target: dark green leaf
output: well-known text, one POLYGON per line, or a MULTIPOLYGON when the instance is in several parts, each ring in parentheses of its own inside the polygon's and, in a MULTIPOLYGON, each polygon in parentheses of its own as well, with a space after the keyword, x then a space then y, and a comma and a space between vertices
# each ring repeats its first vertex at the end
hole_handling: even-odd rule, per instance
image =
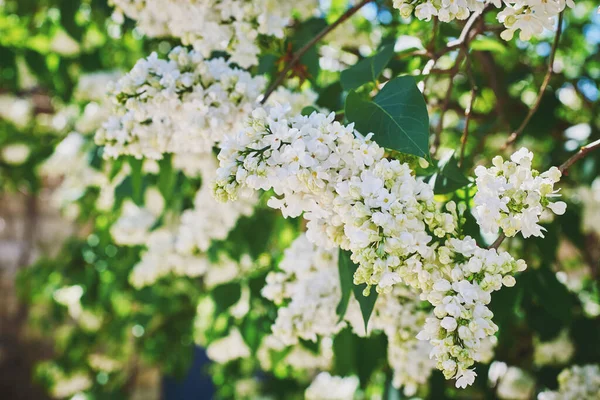
POLYGON ((375 82, 379 77, 387 65, 394 55, 394 45, 388 45, 384 47, 375 55, 360 61, 351 67, 341 72, 341 83, 344 90, 350 90, 355 89, 369 82, 375 82))
POLYGON ((311 106, 306 106, 308 107, 304 107, 301 112, 301 115, 306 116, 310 115, 311 114, 316 111, 318 111, 315 107, 311 106))
POLYGON ((173 196, 176 182, 177 178, 177 172, 173 169, 172 160, 172 154, 165 154, 164 158, 159 161, 159 166, 160 170, 158 180, 158 188, 162 195, 168 208, 170 204, 170 200, 173 196))
POLYGON ((342 110, 344 104, 343 102, 342 95, 343 89, 339 81, 326 87, 320 92, 319 97, 317 101, 317 105, 332 111, 342 110))
MULTIPOLYGON (((378 295, 377 291, 372 286, 368 296, 364 296, 363 293, 367 286, 366 284, 357 285, 353 284, 351 286, 355 297, 359 304, 363 318, 365 329, 367 332, 368 323, 376 302, 378 295)), ((358 266, 350 259, 351 252, 343 250, 340 250, 338 264, 341 268, 342 264, 346 270, 344 275, 351 271, 351 275, 352 277, 358 266)), ((341 301, 337 311, 341 311, 341 306, 342 302, 341 301)), ((347 285, 346 281, 343 285, 347 285)), ((346 276, 345 279, 349 279, 346 276)))
POLYGON ((345 115, 349 122, 354 122, 358 131, 364 134, 374 133, 373 140, 383 147, 427 158, 429 157, 428 143, 429 137, 429 119, 424 99, 417 87, 414 78, 407 76, 403 76, 394 79, 387 83, 372 101, 362 99, 356 92, 351 91, 346 100, 345 115))
POLYGON ((61 7, 61 24, 63 27, 72 38, 78 41, 81 40, 84 31, 76 22, 76 15, 79 8, 79 3, 73 2, 69 0, 63 0, 61 7))
POLYGON ((132 199, 136 205, 140 206, 143 205, 143 189, 142 187, 143 183, 142 168, 143 164, 143 160, 130 157, 129 162, 131 169, 130 175, 131 179, 132 199))
POLYGON ((341 290, 342 293, 340 301, 336 309, 336 312, 339 317, 339 320, 342 321, 346 313, 353 286, 353 275, 357 267, 346 254, 344 250, 340 249, 339 252, 338 266, 341 290))
POLYGON ((215 303, 216 308, 215 312, 216 315, 220 314, 238 302, 241 297, 241 287, 239 283, 235 282, 217 286, 212 292, 212 297, 215 303))
POLYGON ((432 177, 432 181, 434 188, 434 192, 437 194, 444 194, 453 192, 469 184, 470 180, 463 173, 458 166, 458 161, 452 152, 450 154, 438 163, 438 172, 432 177))

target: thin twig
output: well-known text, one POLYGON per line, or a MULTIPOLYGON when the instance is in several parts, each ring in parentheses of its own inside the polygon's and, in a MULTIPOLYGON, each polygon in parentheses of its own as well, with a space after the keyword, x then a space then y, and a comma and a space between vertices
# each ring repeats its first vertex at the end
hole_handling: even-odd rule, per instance
POLYGON ((468 138, 472 109, 473 108, 477 93, 477 86, 472 72, 470 56, 467 49, 466 58, 466 69, 468 78, 471 86, 470 101, 465 111, 465 124, 463 132, 461 139, 461 146, 459 159, 458 164, 459 167, 462 167, 464 160, 466 145, 468 138))
MULTIPOLYGON (((572 165, 578 161, 585 157, 591 152, 599 148, 600 148, 600 139, 599 139, 585 146, 581 147, 579 151, 558 167, 558 168, 564 175, 572 165)), ((497 249, 501 244, 506 237, 503 232, 489 248, 493 248, 497 249)))
POLYGON ((503 233, 501 233, 497 239, 495 241, 489 248, 490 249, 498 249, 499 247, 506 237, 507 236, 503 233))
POLYGON ((530 121, 533 116, 537 111, 540 105, 554 70, 554 62, 562 30, 563 12, 560 12, 558 20, 558 25, 551 51, 546 74, 538 92, 537 98, 533 106, 521 124, 509 137, 503 148, 505 149, 514 144, 530 121))
POLYGON ((295 53, 293 57, 277 77, 276 79, 266 91, 260 103, 264 105, 270 96, 284 80, 291 69, 298 63, 302 56, 324 37, 330 32, 353 15, 365 5, 374 0, 364 0, 349 9, 333 23, 325 28, 295 53))
POLYGON ((574 155, 568 159, 568 160, 558 167, 561 173, 565 174, 570 167, 579 160, 585 157, 589 153, 594 150, 600 147, 600 139, 585 146, 581 147, 579 151, 574 155))
POLYGON ((443 127, 443 123, 444 117, 451 99, 455 76, 458 74, 463 58, 468 55, 468 43, 482 31, 480 26, 472 32, 476 22, 482 17, 487 9, 487 6, 479 12, 473 13, 469 19, 465 24, 458 39, 448 43, 448 45, 438 53, 434 53, 432 59, 433 63, 429 66, 426 77, 423 81, 423 93, 425 93, 425 86, 438 58, 447 53, 455 49, 460 49, 454 64, 452 68, 443 72, 448 74, 450 81, 448 91, 440 109, 440 118, 434 132, 434 141, 430 151, 432 155, 435 155, 441 143, 441 134, 443 127))
POLYGON ((449 84, 447 90, 446 95, 440 108, 440 113, 438 122, 434 132, 434 141, 431 149, 430 150, 432 156, 436 154, 439 147, 441 143, 441 135, 443 128, 443 123, 446 111, 447 111, 454 85, 454 79, 458 71, 459 63, 463 61, 457 59, 455 66, 455 71, 449 75, 449 84))

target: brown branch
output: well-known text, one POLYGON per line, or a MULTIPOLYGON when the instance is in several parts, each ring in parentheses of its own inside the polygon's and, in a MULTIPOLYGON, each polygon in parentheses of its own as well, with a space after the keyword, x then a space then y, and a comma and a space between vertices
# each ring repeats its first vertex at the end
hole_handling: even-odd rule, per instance
POLYGON ((537 111, 540 105, 554 70, 554 62, 562 30, 563 12, 560 12, 558 20, 558 25, 551 51, 546 74, 538 92, 536 100, 526 117, 521 124, 509 137, 502 149, 505 149, 514 144, 530 121, 533 116, 537 111))
POLYGON ((498 249, 506 237, 507 236, 503 233, 501 233, 497 239, 495 241, 489 248, 490 249, 498 249))
POLYGON ((574 155, 568 159, 568 160, 558 167, 561 173, 565 174, 570 167, 575 163, 586 156, 587 154, 600 147, 600 139, 585 146, 581 147, 579 151, 574 155))
MULTIPOLYGON (((581 147, 579 151, 558 167, 561 173, 566 174, 569 168, 578 161, 587 156, 591 152, 599 148, 600 148, 600 139, 599 139, 585 146, 581 147)), ((493 248, 497 249, 506 237, 504 233, 501 233, 499 237, 496 240, 489 248, 493 248)))
POLYGON ((374 0, 362 0, 361 2, 349 9, 333 23, 325 28, 295 53, 293 57, 277 77, 275 80, 267 90, 260 102, 261 104, 265 104, 270 96, 284 80, 289 72, 300 60, 302 56, 324 37, 342 23, 348 19, 365 5, 374 0))
MULTIPOLYGON (((430 75, 435 71, 441 74, 442 70, 437 70, 433 68, 438 58, 447 53, 455 49, 460 49, 459 53, 452 68, 448 70, 443 70, 443 74, 448 74, 450 81, 447 93, 440 109, 440 118, 434 132, 434 142, 430 150, 431 154, 435 155, 441 143, 441 134, 443 127, 443 123, 444 117, 451 99, 455 76, 458 74, 463 58, 468 57, 468 43, 483 30, 481 26, 473 31, 475 24, 484 14, 489 6, 485 6, 480 12, 473 13, 469 19, 465 24, 458 39, 448 43, 448 45, 438 53, 434 53, 432 58, 433 64, 427 74, 423 82, 423 92, 425 92, 425 86, 430 75)), ((427 53, 431 52, 428 48, 427 53)))
POLYGON ((466 145, 468 138, 470 121, 471 117, 472 108, 473 108, 477 93, 477 86, 472 72, 470 56, 467 51, 466 58, 466 69, 468 78, 471 86, 470 101, 465 111, 465 124, 462 136, 461 137, 461 143, 460 154, 458 164, 459 167, 462 167, 464 160, 466 145))

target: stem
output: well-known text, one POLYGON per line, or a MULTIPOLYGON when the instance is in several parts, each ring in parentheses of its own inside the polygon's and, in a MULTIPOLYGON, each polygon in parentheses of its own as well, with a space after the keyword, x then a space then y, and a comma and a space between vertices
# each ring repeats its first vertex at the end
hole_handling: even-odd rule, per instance
POLYGON ((554 62, 562 30, 563 12, 560 12, 558 20, 558 25, 551 51, 547 71, 538 93, 536 101, 524 120, 518 128, 518 129, 513 132, 508 139, 503 148, 505 149, 515 143, 516 141, 530 121, 533 116, 537 111, 541 103, 544 94, 550 81, 553 71, 554 62))
MULTIPOLYGON (((465 49, 466 59, 466 72, 471 86, 470 101, 465 111, 465 125, 461 139, 461 143, 460 154, 458 164, 459 168, 463 166, 466 147, 469 131, 469 126, 471 118, 472 109, 476 98, 478 88, 473 74, 470 55, 467 48, 465 49)), ((465 46, 469 45, 465 42, 465 46)))
MULTIPOLYGON (((591 152, 599 148, 600 148, 600 139, 599 139, 585 146, 581 147, 579 151, 558 167, 558 168, 564 175, 570 167, 575 163, 586 156, 591 152)), ((489 248, 493 248, 497 249, 506 237, 503 232, 489 248)))
POLYGON ((499 236, 489 248, 490 249, 498 249, 499 247, 506 237, 507 236, 503 233, 502 232, 499 236))
POLYGON ((583 158, 590 152, 600 147, 600 139, 585 146, 581 147, 579 151, 565 162, 558 167, 560 171, 564 174, 574 163, 583 158))
POLYGON ((267 90, 260 102, 261 104, 265 104, 270 96, 284 80, 290 70, 298 63, 302 56, 324 37, 330 32, 353 15, 365 5, 374 0, 362 0, 361 2, 349 9, 333 23, 325 28, 295 53, 293 57, 277 77, 276 79, 267 90))

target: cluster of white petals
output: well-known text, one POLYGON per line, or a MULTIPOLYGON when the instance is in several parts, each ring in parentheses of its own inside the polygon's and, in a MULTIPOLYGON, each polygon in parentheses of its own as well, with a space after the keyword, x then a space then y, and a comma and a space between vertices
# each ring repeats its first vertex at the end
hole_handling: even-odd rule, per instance
POLYGON ((564 365, 568 363, 575 351, 575 347, 569 336, 568 330, 564 330, 555 338, 549 341, 543 342, 538 339, 534 340, 534 363, 539 366, 552 365, 564 365))
POLYGON ((538 224, 545 210, 550 210, 559 216, 565 213, 567 203, 560 201, 555 202, 550 200, 560 196, 553 186, 562 178, 559 168, 553 167, 541 174, 531 166, 534 154, 525 148, 521 148, 511 156, 510 161, 504 161, 501 156, 494 157, 492 161, 493 166, 489 168, 478 166, 475 170, 477 187, 478 191, 474 198, 475 207, 474 214, 483 231, 492 234, 501 229, 506 236, 513 237, 520 231, 525 238, 532 236, 544 237, 545 228, 538 224))
POLYGON ((161 193, 155 187, 150 187, 145 191, 144 200, 144 206, 139 206, 127 198, 121 206, 121 213, 118 219, 111 225, 110 232, 116 244, 126 246, 142 245, 146 243, 152 227, 160 216, 164 208, 164 200, 161 193))
MULTIPOLYGON (((297 345, 300 339, 315 341, 319 339, 323 341, 339 332, 346 324, 340 320, 336 312, 336 308, 341 298, 338 267, 338 251, 325 249, 312 244, 305 234, 301 234, 286 251, 278 267, 283 271, 269 273, 266 286, 262 290, 263 296, 273 301, 279 306, 277 318, 273 326, 273 342, 276 338, 280 346, 273 344, 273 348, 283 349, 287 345, 297 345)), ((416 338, 429 313, 421 309, 418 294, 401 285, 396 285, 392 291, 382 294, 377 301, 369 322, 369 333, 382 330, 388 337, 388 358, 390 365, 394 370, 394 387, 403 388, 406 395, 413 395, 420 384, 425 384, 436 363, 430 359, 431 346, 428 342, 420 341, 416 338)), ((351 297, 345 319, 359 336, 365 336, 363 318, 356 300, 351 297)))
POLYGON ((284 256, 279 264, 280 272, 270 272, 266 279, 266 284, 262 290, 262 295, 276 304, 282 306, 278 310, 277 318, 272 328, 273 335, 286 345, 292 345, 298 343, 298 339, 308 340, 316 342, 319 336, 330 336, 336 334, 345 325, 339 322, 339 317, 336 313, 336 308, 341 298, 341 293, 337 263, 338 258, 337 251, 320 248, 309 241, 305 234, 301 234, 285 252, 284 256))
POLYGON ((83 307, 81 300, 85 290, 79 285, 61 287, 53 292, 53 300, 66 307, 71 318, 76 322, 85 330, 89 332, 94 332, 98 330, 102 323, 102 319, 91 311, 83 307))
POLYGON ((491 292, 500 290, 502 286, 512 287, 515 283, 514 274, 525 269, 527 264, 522 260, 515 260, 510 254, 492 249, 483 249, 478 247, 473 239, 467 236, 463 239, 451 238, 432 251, 431 257, 418 262, 413 277, 419 281, 423 298, 428 300, 434 307, 434 316, 427 318, 424 329, 418 335, 419 339, 429 340, 433 346, 432 355, 436 358, 438 367, 444 374, 446 378, 457 378, 456 387, 465 387, 473 383, 476 374, 470 367, 481 357, 480 353, 486 349, 486 341, 491 340, 498 329, 492 320, 493 315, 487 306, 491 299, 491 292))
POLYGON ((431 344, 417 339, 417 335, 430 314, 421 307, 417 294, 403 285, 397 285, 388 293, 382 294, 377 301, 369 324, 371 330, 381 330, 388 336, 388 361, 394 372, 392 383, 395 388, 402 388, 405 396, 414 396, 419 386, 426 384, 436 364, 430 356, 432 348, 431 344))
POLYGON ((558 377, 559 389, 555 392, 548 391, 540 393, 537 400, 596 400, 600 399, 600 365, 586 365, 584 366, 575 366, 562 371, 558 377))
POLYGON ((473 13, 481 13, 486 5, 493 5, 497 8, 502 8, 497 17, 506 29, 501 33, 501 37, 506 40, 511 40, 515 32, 519 30, 519 39, 528 40, 535 36, 539 36, 546 30, 553 30, 557 16, 567 7, 574 7, 574 0, 394 0, 394 6, 405 19, 414 14, 418 19, 429 21, 433 17, 437 17, 440 21, 449 22, 455 19, 463 20, 468 18, 473 13))
POLYGON ((330 338, 322 338, 319 344, 318 351, 309 350, 300 343, 288 346, 272 334, 264 337, 257 351, 257 358, 263 371, 270 371, 275 369, 279 365, 288 366, 297 371, 311 371, 326 370, 331 368, 334 356, 333 351, 333 340, 330 338))
MULTIPOLYGON (((241 269, 249 268, 250 261, 238 263, 221 253, 217 262, 209 260, 206 253, 213 241, 224 240, 240 218, 252 214, 257 200, 257 196, 249 196, 227 205, 215 200, 212 195, 212 190, 208 182, 214 178, 216 164, 213 155, 199 155, 203 160, 200 166, 204 182, 194 199, 194 208, 184 211, 176 225, 164 227, 147 233, 145 242, 147 249, 142 255, 140 262, 135 266, 130 276, 130 282, 137 288, 147 286, 168 275, 195 277, 203 276, 205 285, 211 287, 235 279, 241 269)), ((131 227, 142 230, 141 223, 131 227)))
POLYGON ((138 24, 145 34, 155 37, 179 37, 184 45, 191 45, 205 57, 209 57, 213 51, 225 51, 229 53, 233 62, 245 68, 258 64, 258 56, 260 49, 258 42, 260 35, 273 36, 283 39, 285 27, 291 22, 293 16, 302 17, 310 17, 318 7, 318 0, 203 0, 199 1, 181 0, 170 0, 166 3, 154 0, 112 0, 118 11, 137 21, 138 24))
POLYGON ((240 217, 251 215, 258 200, 256 195, 245 197, 229 204, 224 204, 214 199, 210 182, 214 179, 217 166, 214 156, 208 155, 200 158, 204 159, 202 170, 203 185, 196 194, 194 200, 194 208, 184 211, 181 216, 175 245, 178 252, 184 254, 188 254, 207 251, 213 240, 224 240, 237 223, 240 217))
POLYGON ((51 395, 55 398, 61 399, 64 398, 69 398, 90 388, 94 382, 86 372, 76 372, 70 375, 65 375, 61 374, 58 376, 54 376, 55 382, 51 389, 51 395))
MULTIPOLYGON (((510 0, 508 1, 503 1, 505 8, 498 13, 498 20, 507 28, 501 33, 501 37, 505 40, 511 40, 517 30, 519 32, 519 40, 529 40, 533 37, 540 36, 546 30, 552 30, 556 23, 557 16, 567 7, 574 7, 574 0, 510 0)), ((500 5, 500 0, 492 0, 497 7, 500 5)))
POLYGON ((71 204, 82 196, 88 186, 101 186, 108 183, 108 177, 99 170, 94 168, 89 165, 89 155, 87 151, 86 138, 80 133, 72 132, 63 139, 55 148, 54 153, 41 165, 41 173, 45 176, 54 179, 62 179, 60 185, 53 191, 52 198, 53 203, 58 207, 62 208, 71 204))
POLYGON ((236 134, 226 137, 221 146, 215 191, 216 197, 221 200, 236 199, 239 195, 261 189, 266 190, 273 189, 276 195, 269 200, 270 207, 281 209, 284 216, 294 217, 304 213, 309 222, 308 227, 309 239, 322 246, 334 247, 336 243, 330 239, 339 235, 339 228, 329 226, 333 210, 336 184, 357 174, 383 156, 384 150, 367 139, 355 138, 353 125, 345 126, 334 120, 335 113, 327 115, 315 112, 308 116, 290 116, 289 109, 283 106, 275 106, 267 110, 260 108, 254 110, 244 129, 236 134))
POLYGON ((158 159, 165 153, 208 153, 227 134, 240 128, 243 120, 250 112, 265 86, 265 78, 253 77, 247 72, 232 66, 222 58, 205 60, 201 54, 178 47, 169 52, 168 59, 160 59, 155 52, 146 59, 139 60, 131 71, 119 80, 111 92, 115 104, 113 113, 96 135, 96 143, 105 146, 105 155, 115 157, 122 154, 158 159))
POLYGON ((354 132, 352 125, 344 126, 333 120, 334 116, 314 113, 309 116, 288 117, 285 108, 275 107, 268 110, 256 109, 242 132, 225 139, 219 157, 221 165, 217 172, 216 197, 223 199, 234 199, 247 190, 273 190, 277 196, 268 201, 270 206, 281 209, 285 217, 303 214, 308 221, 307 239, 321 246, 338 246, 352 253, 351 258, 358 266, 354 276, 354 284, 367 284, 365 296, 374 285, 380 293, 389 293, 395 285, 405 283, 435 307, 434 316, 428 317, 419 338, 434 345, 431 354, 447 378, 457 378, 457 387, 472 384, 476 373, 470 369, 475 361, 490 353, 488 345, 498 328, 491 320, 492 314, 487 307, 493 291, 515 284, 514 274, 527 268, 522 260, 516 261, 507 253, 481 249, 470 236, 459 240, 459 225, 464 222, 464 209, 451 202, 447 204, 447 212, 441 212, 434 201, 432 187, 415 177, 409 165, 383 158, 383 148, 354 132))
POLYGON ((320 372, 305 391, 305 399, 310 400, 352 400, 359 386, 359 380, 356 376, 346 377, 333 376, 326 372, 320 372))
POLYGON ((153 284, 160 279, 169 276, 189 277, 193 278, 202 277, 205 287, 210 288, 236 279, 240 273, 249 270, 252 266, 252 260, 244 256, 240 262, 234 260, 223 253, 219 254, 217 260, 209 258, 207 254, 194 252, 179 252, 177 246, 179 236, 165 228, 152 231, 147 240, 147 246, 148 250, 143 253, 140 262, 135 265, 129 277, 130 284, 139 289, 153 284))
MULTIPOLYGON (((129 279, 130 283, 135 287, 139 289, 153 284, 162 278, 172 275, 177 276, 198 277, 206 273, 208 269, 212 267, 211 263, 206 255, 185 254, 181 254, 176 251, 175 245, 177 238, 168 228, 154 230, 150 233, 147 239, 146 244, 148 250, 142 254, 141 259, 134 267, 130 274, 129 279)), ((234 262, 224 258, 223 262, 234 262)))
POLYGON ((238 359, 242 359, 250 357, 250 349, 245 342, 241 334, 237 328, 233 328, 226 337, 214 341, 206 348, 207 355, 211 360, 221 364, 229 362, 238 359))
POLYGON ((83 74, 79 77, 76 88, 74 92, 74 98, 80 101, 98 102, 106 100, 108 94, 107 90, 109 86, 117 81, 122 77, 122 73, 118 71, 102 71, 98 72, 83 74))

